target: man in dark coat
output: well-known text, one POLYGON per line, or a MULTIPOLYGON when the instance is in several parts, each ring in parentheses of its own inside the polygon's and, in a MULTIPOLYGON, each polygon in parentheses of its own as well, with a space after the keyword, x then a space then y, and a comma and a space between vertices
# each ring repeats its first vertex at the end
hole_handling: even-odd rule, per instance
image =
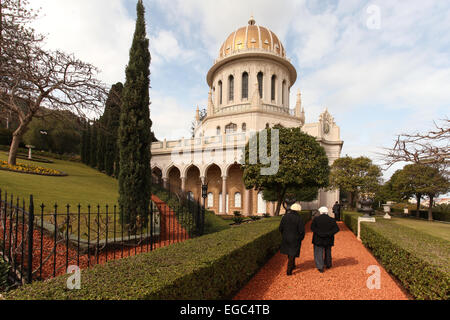
POLYGON ((332 210, 334 214, 335 218, 336 221, 340 221, 341 217, 340 219, 341 213, 341 206, 337 200, 332 209, 332 210))
POLYGON ((301 243, 305 236, 305 230, 304 223, 300 215, 298 215, 296 211, 301 211, 301 206, 298 204, 293 204, 287 211, 283 217, 278 230, 282 233, 282 242, 280 250, 280 253, 288 255, 287 275, 292 275, 292 272, 295 267, 295 258, 300 256, 301 243))
POLYGON ((317 269, 322 273, 324 272, 324 266, 328 268, 332 268, 332 262, 331 247, 334 246, 334 236, 339 230, 336 220, 328 216, 328 209, 325 207, 321 207, 319 210, 321 216, 315 217, 311 225, 311 229, 313 232, 314 256, 315 261, 317 269))

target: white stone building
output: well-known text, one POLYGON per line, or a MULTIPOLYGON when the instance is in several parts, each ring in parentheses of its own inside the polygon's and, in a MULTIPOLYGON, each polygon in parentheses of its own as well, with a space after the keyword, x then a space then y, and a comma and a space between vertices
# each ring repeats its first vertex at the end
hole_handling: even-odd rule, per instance
MULTIPOLYGON (((197 107, 195 138, 156 142, 152 144, 152 173, 173 190, 178 190, 195 199, 201 199, 201 185, 208 183, 208 196, 205 206, 219 214, 231 214, 235 211, 239 211, 246 215, 254 215, 274 212, 275 204, 265 202, 256 190, 246 190, 243 183, 242 170, 239 165, 243 148, 248 141, 250 133, 280 124, 285 127, 302 127, 303 131, 315 137, 325 149, 331 165, 335 159, 339 158, 343 144, 340 138, 340 129, 326 109, 316 123, 305 123, 305 114, 299 91, 294 109, 290 108, 290 90, 297 79, 297 71, 288 59, 283 45, 275 34, 267 28, 257 25, 252 17, 247 26, 240 28, 229 36, 220 49, 218 58, 207 74, 207 82, 210 89, 206 116, 202 120, 197 107)), ((323 206, 331 207, 338 198, 339 193, 335 191, 330 192, 320 191, 317 201, 302 204, 305 209, 313 209, 323 206)))

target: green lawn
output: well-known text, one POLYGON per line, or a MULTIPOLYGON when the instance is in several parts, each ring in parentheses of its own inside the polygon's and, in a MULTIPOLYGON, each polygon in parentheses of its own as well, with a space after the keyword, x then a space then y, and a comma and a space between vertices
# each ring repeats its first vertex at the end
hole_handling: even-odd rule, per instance
MULTIPOLYGON (((89 204, 96 207, 99 203, 103 208, 106 204, 111 205, 117 204, 118 196, 118 184, 117 180, 95 170, 81 163, 51 159, 55 163, 48 164, 28 161, 19 159, 17 162, 27 164, 60 170, 68 174, 66 177, 51 177, 18 173, 0 170, 0 187, 2 192, 6 191, 10 194, 13 193, 15 197, 25 198, 28 203, 29 195, 33 194, 36 206, 44 202, 49 212, 56 201, 59 207, 68 205, 75 206, 81 204, 83 207, 89 204)), ((0 152, 0 160, 7 160, 7 152, 0 152)))
POLYGON ((410 218, 391 218, 391 222, 405 226, 416 230, 420 232, 426 233, 432 236, 438 237, 448 241, 450 241, 450 224, 443 223, 439 222, 433 222, 421 220, 417 220, 410 218))

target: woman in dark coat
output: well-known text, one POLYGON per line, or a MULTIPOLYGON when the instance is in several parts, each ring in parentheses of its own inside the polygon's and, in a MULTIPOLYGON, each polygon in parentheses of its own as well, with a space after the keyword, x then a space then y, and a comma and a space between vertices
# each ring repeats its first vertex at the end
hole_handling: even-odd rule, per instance
POLYGON ((293 204, 287 211, 287 212, 283 217, 278 230, 282 233, 282 242, 280 250, 280 253, 288 255, 287 275, 291 275, 292 271, 295 267, 295 258, 300 256, 301 243, 305 236, 305 230, 304 223, 300 215, 297 214, 296 211, 301 211, 301 206, 298 204, 293 204))
POLYGON ((321 207, 318 211, 322 214, 314 219, 311 225, 311 229, 313 232, 314 256, 317 269, 322 273, 325 266, 330 269, 332 265, 332 260, 331 249, 334 244, 334 236, 339 230, 336 220, 328 216, 328 209, 325 207, 321 207))

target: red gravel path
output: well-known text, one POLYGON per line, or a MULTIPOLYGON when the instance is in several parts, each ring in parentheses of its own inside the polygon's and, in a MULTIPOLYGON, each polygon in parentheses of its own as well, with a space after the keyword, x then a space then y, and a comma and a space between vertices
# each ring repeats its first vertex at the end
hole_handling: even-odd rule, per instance
POLYGON ((312 233, 310 229, 310 222, 306 227, 307 232, 302 244, 300 258, 296 258, 296 268, 291 276, 286 276, 287 256, 277 253, 250 281, 236 296, 235 300, 405 300, 409 297, 396 282, 384 269, 348 228, 343 223, 339 221, 340 232, 336 235, 335 244, 332 250, 333 262, 333 267, 322 274, 316 269, 314 261, 312 239, 312 233), (372 265, 380 266, 381 274, 381 288, 371 290, 367 288, 366 282, 371 274, 366 273, 367 268, 372 265))
MULTIPOLYGON (((55 272, 56 276, 61 275, 66 273, 66 247, 65 243, 57 243, 56 256, 55 260, 52 251, 54 245, 54 238, 44 235, 42 241, 42 254, 43 260, 41 260, 41 240, 42 234, 40 229, 35 228, 33 239, 33 270, 44 261, 43 267, 34 274, 34 278, 39 279, 48 279, 53 277, 55 272), (50 259, 46 259, 49 255, 50 259)), ((188 233, 179 223, 174 211, 155 195, 152 195, 152 199, 155 203, 160 213, 161 223, 161 227, 160 238, 158 242, 153 242, 153 249, 156 249, 189 239, 188 233)), ((84 269, 99 264, 103 264, 108 261, 136 255, 142 253, 150 251, 150 245, 149 241, 144 241, 139 245, 134 245, 124 246, 123 252, 118 241, 119 248, 104 250, 98 254, 98 258, 91 253, 90 257, 86 254, 81 254, 79 258, 79 268, 84 269)), ((70 247, 68 251, 69 261, 68 265, 77 265, 77 250, 70 247)), ((18 241, 20 242, 22 230, 21 224, 19 225, 18 232, 18 241)), ((20 261, 21 249, 16 252, 16 259, 20 261)), ((95 240, 91 244, 95 246, 95 240)), ((2 228, 0 228, 1 233, 3 234, 2 228)), ((25 260, 24 265, 28 265, 25 260)), ((9 228, 7 228, 7 233, 9 232, 9 228)), ((26 248, 24 251, 26 255, 26 248)))

